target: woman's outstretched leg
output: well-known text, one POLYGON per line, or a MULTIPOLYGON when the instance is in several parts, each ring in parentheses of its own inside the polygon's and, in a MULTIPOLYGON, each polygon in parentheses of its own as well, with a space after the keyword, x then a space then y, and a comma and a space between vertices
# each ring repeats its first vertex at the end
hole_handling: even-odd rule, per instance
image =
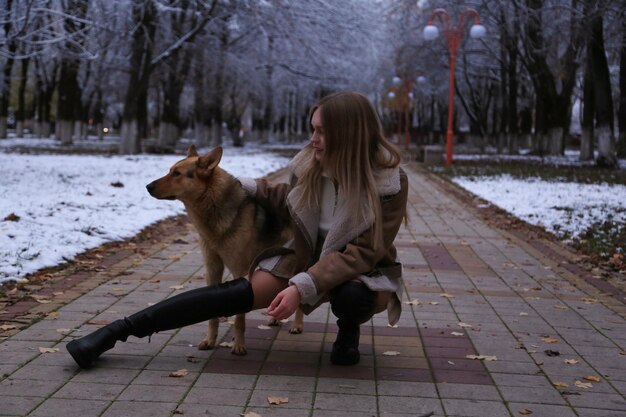
POLYGON ((81 368, 87 368, 104 352, 114 347, 116 341, 125 341, 130 336, 143 337, 151 335, 156 332, 174 329, 201 322, 213 318, 249 312, 253 307, 255 298, 252 286, 246 278, 240 278, 211 287, 205 287, 188 291, 162 301, 123 319, 117 320, 82 338, 71 341, 66 346, 68 351, 81 368))

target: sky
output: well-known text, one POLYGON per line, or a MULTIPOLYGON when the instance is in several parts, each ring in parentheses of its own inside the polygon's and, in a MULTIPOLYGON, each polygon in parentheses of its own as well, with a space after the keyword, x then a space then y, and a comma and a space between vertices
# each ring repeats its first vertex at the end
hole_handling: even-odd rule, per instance
MULTIPOLYGON (((164 175, 173 163, 181 159, 183 155, 156 155, 110 156, 6 153, 2 151, 21 144, 54 151, 59 145, 51 139, 10 139, 0 141, 0 282, 23 279, 25 275, 44 267, 57 265, 101 244, 131 237, 150 224, 173 215, 184 213, 183 204, 177 201, 156 200, 147 193, 145 185, 164 175)), ((626 186, 602 184, 590 185, 567 182, 549 182, 536 178, 521 180, 504 175, 496 177, 458 177, 453 180, 468 190, 530 223, 542 226, 556 234, 567 231, 575 236, 592 223, 612 215, 626 223, 626 186)), ((234 175, 242 177, 259 177, 286 166, 288 159, 262 148, 247 144, 244 148, 226 147, 220 166, 234 175)), ((91 141, 75 144, 81 149, 115 147, 115 142, 91 141)))

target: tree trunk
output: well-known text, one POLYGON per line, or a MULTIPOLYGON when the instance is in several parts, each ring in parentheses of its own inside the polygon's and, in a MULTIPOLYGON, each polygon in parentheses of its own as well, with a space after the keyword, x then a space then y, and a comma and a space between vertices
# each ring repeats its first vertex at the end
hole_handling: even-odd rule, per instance
POLYGON ((7 138, 7 127, 8 111, 10 99, 11 85, 11 78, 14 61, 13 57, 17 49, 17 45, 15 41, 11 36, 12 24, 12 8, 13 0, 6 0, 5 6, 4 27, 4 38, 6 41, 6 48, 8 53, 5 59, 2 82, 0 84, 0 139, 4 139, 7 138))
POLYGON ((591 19, 591 41, 590 45, 591 49, 593 70, 593 83, 596 125, 595 131, 598 142, 598 155, 596 161, 596 165, 611 168, 616 167, 618 162, 615 150, 615 146, 613 124, 613 107, 609 69, 605 51, 603 35, 603 15, 601 11, 597 11, 591 19))
POLYGON ((156 27, 156 8, 153 0, 133 0, 133 20, 137 28, 133 32, 131 48, 130 76, 125 98, 121 129, 119 154, 136 154, 141 152, 141 142, 140 127, 145 126, 147 115, 147 101, 150 75, 151 71, 152 48, 154 43, 156 27))
POLYGON ((200 49, 196 55, 196 59, 195 68, 193 76, 194 88, 194 133, 197 147, 206 147, 210 145, 210 111, 206 97, 205 73, 204 48, 198 48, 200 49))
POLYGON ((28 78, 28 71, 30 58, 26 58, 21 61, 21 74, 18 89, 18 104, 16 114, 16 136, 19 138, 23 138, 24 134, 24 127, 26 118, 25 97, 26 86, 28 78))
POLYGON ((583 98, 582 109, 581 132, 580 155, 579 159, 582 161, 590 161, 594 159, 594 123, 595 107, 594 102, 595 100, 593 88, 593 62, 590 45, 588 45, 585 66, 583 82, 583 98))
POLYGON ((619 84, 620 93, 619 100, 619 109, 618 124, 619 134, 616 149, 618 158, 626 158, 626 14, 623 14, 621 18, 622 26, 622 38, 620 54, 620 61, 619 84))

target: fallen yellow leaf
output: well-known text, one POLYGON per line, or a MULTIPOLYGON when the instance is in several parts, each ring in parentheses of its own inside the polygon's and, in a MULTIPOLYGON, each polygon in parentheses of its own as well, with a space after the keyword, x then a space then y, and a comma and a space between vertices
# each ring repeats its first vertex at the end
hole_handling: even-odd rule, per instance
POLYGON ((289 402, 289 399, 286 397, 280 397, 272 396, 268 396, 267 399, 269 404, 280 405, 280 404, 284 404, 289 402))
POLYGON ((588 376, 583 376, 583 380, 594 382, 601 382, 601 380, 598 376, 592 375, 586 375, 588 376))
POLYGON ((422 303, 417 299, 416 299, 409 301, 405 301, 404 303, 408 305, 419 305, 422 303))
POLYGON ((431 301, 427 304, 433 305, 437 305, 440 303, 435 301, 431 301))
POLYGON ((179 370, 171 372, 169 375, 171 377, 178 378, 183 377, 189 374, 189 372, 188 370, 183 368, 179 370))
POLYGON ((243 417, 263 417, 263 416, 255 412, 246 412, 246 413, 241 416, 243 417))
POLYGON ((39 347, 40 354, 41 353, 54 353, 59 352, 60 349, 58 348, 53 348, 39 347))
POLYGON ((583 388, 583 389, 592 388, 593 385, 590 383, 585 383, 581 381, 577 380, 574 384, 576 387, 583 388))
POLYGON ((582 301, 588 304, 593 303, 599 302, 598 301, 596 298, 585 297, 580 299, 580 301, 582 301))
POLYGON ((569 386, 570 385, 565 382, 559 381, 554 381, 553 384, 556 388, 568 388, 569 386))
POLYGON ((221 347, 232 348, 234 346, 234 342, 223 342, 218 345, 221 347))
POLYGON ((557 343, 561 340, 558 339, 549 337, 543 337, 542 340, 543 341, 546 343, 550 344, 557 343))
POLYGON ((528 316, 528 313, 524 312, 520 312, 519 315, 522 316, 528 316))
POLYGON ((570 365, 578 364, 579 362, 578 360, 574 359, 566 359, 565 358, 564 363, 570 365))
POLYGON ((186 287, 183 285, 172 285, 174 286, 169 286, 170 289, 179 290, 183 289, 186 287))
POLYGON ((458 332, 451 332, 451 335, 456 336, 464 336, 464 333, 458 332))
POLYGON ((527 409, 520 409, 518 412, 519 414, 524 415, 529 415, 533 413, 531 410, 527 409))
POLYGON ((463 322, 459 322, 458 325, 462 328, 472 328, 473 326, 469 324, 463 322))
POLYGON ((396 356, 400 355, 400 352, 396 351, 386 351, 382 353, 382 355, 389 356, 396 356))
POLYGON ((439 295, 441 296, 439 297, 450 298, 456 298, 452 295, 447 293, 443 293, 439 295))
POLYGON ((553 305, 553 308, 561 310, 567 310, 568 308, 568 307, 562 304, 557 304, 553 305))

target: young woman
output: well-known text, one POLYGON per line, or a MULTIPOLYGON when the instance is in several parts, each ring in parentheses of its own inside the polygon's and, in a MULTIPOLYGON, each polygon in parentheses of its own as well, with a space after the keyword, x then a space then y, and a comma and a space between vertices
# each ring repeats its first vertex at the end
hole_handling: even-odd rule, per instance
POLYGON ((383 137, 379 118, 369 100, 359 93, 340 92, 324 97, 311 109, 310 120, 312 132, 310 143, 290 162, 291 178, 290 183, 271 185, 264 180, 241 179, 242 185, 262 203, 275 210, 290 216, 295 226, 294 238, 283 247, 267 249, 256 258, 260 261, 251 267, 250 279, 241 278, 216 286, 196 289, 172 297, 69 343, 66 348, 81 367, 88 368, 98 356, 129 336, 141 337, 223 316, 228 316, 262 308, 268 308, 268 314, 277 320, 288 318, 299 306, 308 314, 325 301, 329 301, 339 329, 331 354, 331 363, 338 365, 352 365, 359 362, 359 327, 376 313, 387 309, 390 323, 395 324, 400 317, 401 266, 397 261, 393 242, 405 217, 408 188, 407 177, 399 167, 401 157, 396 148, 383 137))

